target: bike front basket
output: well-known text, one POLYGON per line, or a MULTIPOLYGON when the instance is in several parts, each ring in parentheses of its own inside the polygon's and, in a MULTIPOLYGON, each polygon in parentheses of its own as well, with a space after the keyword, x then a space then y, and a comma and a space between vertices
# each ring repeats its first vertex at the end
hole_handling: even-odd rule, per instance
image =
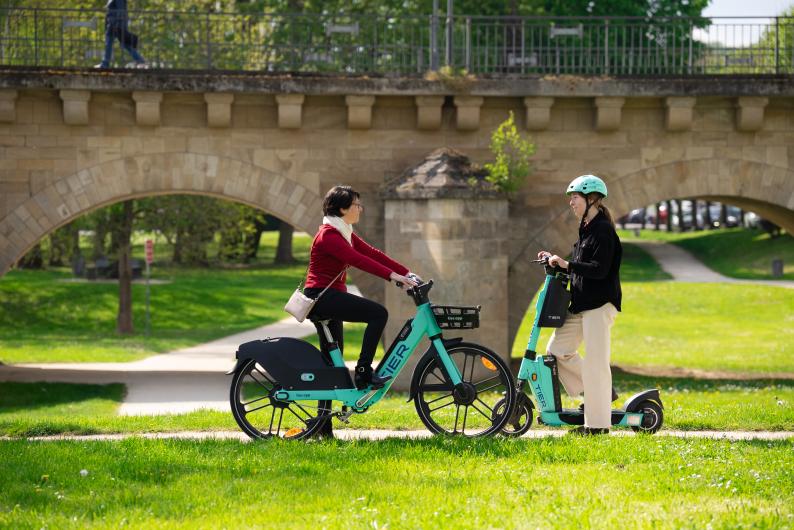
POLYGON ((479 315, 481 306, 451 306, 433 305, 432 309, 439 327, 443 329, 474 329, 479 327, 479 315))

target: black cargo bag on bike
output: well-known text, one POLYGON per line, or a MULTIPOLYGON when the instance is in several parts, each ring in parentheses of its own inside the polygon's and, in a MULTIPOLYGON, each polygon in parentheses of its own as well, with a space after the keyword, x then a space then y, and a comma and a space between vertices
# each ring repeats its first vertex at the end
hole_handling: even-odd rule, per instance
POLYGON ((548 286, 538 322, 538 327, 557 328, 562 327, 566 319, 567 313, 571 298, 571 293, 567 288, 567 280, 561 280, 555 277, 551 279, 548 286))

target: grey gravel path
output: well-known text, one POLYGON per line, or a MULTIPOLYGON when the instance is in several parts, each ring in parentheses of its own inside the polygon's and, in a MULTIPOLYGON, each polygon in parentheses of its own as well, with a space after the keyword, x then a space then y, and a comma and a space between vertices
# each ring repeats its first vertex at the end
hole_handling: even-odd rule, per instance
POLYGON ((637 246, 649 253, 659 264, 663 270, 672 276, 674 281, 712 283, 733 283, 770 285, 788 288, 794 288, 794 281, 782 280, 744 280, 727 277, 718 273, 707 267, 690 253, 680 247, 666 242, 654 241, 626 240, 626 242, 637 246))

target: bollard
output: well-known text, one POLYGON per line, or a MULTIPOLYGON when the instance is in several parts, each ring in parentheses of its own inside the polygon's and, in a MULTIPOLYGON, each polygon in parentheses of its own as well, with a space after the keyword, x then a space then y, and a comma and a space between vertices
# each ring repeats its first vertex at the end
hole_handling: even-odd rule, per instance
POLYGON ((772 259, 772 278, 781 278, 783 275, 783 259, 772 259))

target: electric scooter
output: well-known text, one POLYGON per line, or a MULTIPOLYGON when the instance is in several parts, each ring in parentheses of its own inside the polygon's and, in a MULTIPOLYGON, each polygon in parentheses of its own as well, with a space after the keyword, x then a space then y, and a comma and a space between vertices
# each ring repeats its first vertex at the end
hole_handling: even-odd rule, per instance
POLYGON ((460 338, 444 338, 441 329, 473 329, 479 326, 480 306, 452 306, 430 305, 429 294, 434 282, 430 280, 406 291, 416 305, 416 315, 405 323, 375 371, 378 376, 392 378, 381 388, 356 388, 344 363, 340 349, 328 329, 328 320, 316 319, 329 342, 328 351, 322 352, 306 341, 284 337, 250 341, 239 346, 230 391, 232 413, 240 428, 252 438, 269 438, 306 439, 319 432, 324 424, 334 418, 347 423, 351 415, 363 413, 382 399, 423 339, 428 336, 431 344, 415 367, 410 389, 410 397, 422 422, 432 433, 471 436, 491 436, 500 432, 514 406, 515 392, 514 379, 506 363, 496 353, 481 345, 465 342, 460 338))
MULTIPOLYGON (((561 404, 557 362, 552 354, 538 355, 536 349, 541 327, 559 328, 564 324, 571 295, 568 289, 569 276, 563 268, 550 266, 547 259, 532 261, 544 266, 546 275, 544 284, 536 302, 535 317, 527 347, 517 377, 515 406, 502 432, 509 436, 519 436, 527 432, 533 421, 533 410, 538 409, 538 423, 549 426, 584 425, 584 409, 564 409, 561 404), (528 387, 534 399, 534 403, 524 392, 528 387)), ((611 411, 611 424, 616 427, 629 427, 636 432, 655 433, 663 426, 663 406, 658 389, 648 389, 631 396, 622 407, 611 411)))

